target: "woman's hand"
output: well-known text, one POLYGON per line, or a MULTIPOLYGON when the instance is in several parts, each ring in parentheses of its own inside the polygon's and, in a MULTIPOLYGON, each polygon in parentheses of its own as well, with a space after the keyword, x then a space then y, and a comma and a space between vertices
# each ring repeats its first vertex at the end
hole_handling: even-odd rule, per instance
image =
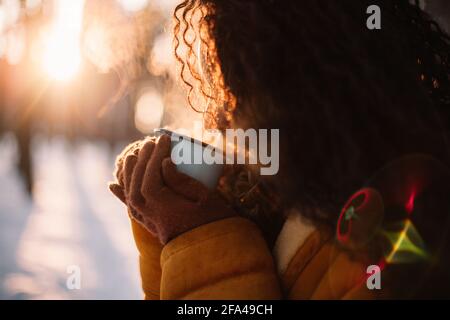
POLYGON ((201 225, 235 215, 234 213, 217 193, 209 190, 200 182, 178 171, 170 159, 171 141, 170 136, 164 135, 157 140, 151 139, 143 142, 141 147, 131 147, 126 153, 124 159, 121 164, 119 158, 117 173, 118 183, 110 185, 111 191, 130 207, 130 214, 151 232, 157 236, 163 244, 185 232, 201 225))
POLYGON ((116 166, 114 174, 116 181, 109 184, 110 191, 126 205, 129 213, 132 217, 137 214, 134 209, 129 206, 126 196, 125 189, 125 176, 131 176, 134 165, 132 167, 131 165, 136 159, 141 147, 145 142, 144 140, 139 140, 127 146, 117 157, 116 162, 116 166), (128 161, 129 163, 125 166, 126 158, 133 161, 128 161), (125 174, 124 170, 126 166, 129 173, 125 174))

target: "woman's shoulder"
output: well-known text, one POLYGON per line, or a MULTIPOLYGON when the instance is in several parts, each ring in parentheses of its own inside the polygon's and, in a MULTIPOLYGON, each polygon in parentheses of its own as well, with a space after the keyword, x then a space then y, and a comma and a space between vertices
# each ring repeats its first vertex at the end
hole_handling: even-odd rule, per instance
POLYGON ((297 213, 290 213, 277 240, 273 252, 283 290, 287 298, 298 299, 371 299, 376 297, 375 293, 380 293, 370 289, 366 286, 368 265, 365 259, 354 256, 340 246, 333 236, 333 232, 325 228, 319 228, 303 218, 297 213))

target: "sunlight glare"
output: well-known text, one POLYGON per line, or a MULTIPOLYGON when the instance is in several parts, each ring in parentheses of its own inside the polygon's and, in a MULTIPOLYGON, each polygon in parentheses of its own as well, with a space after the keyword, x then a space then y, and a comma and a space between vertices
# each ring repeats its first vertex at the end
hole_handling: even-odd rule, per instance
POLYGON ((80 68, 81 61, 80 37, 82 26, 84 4, 84 0, 59 0, 54 3, 56 4, 54 21, 51 27, 45 48, 43 60, 43 65, 44 69, 49 76, 56 80, 67 80, 74 76, 80 68))
POLYGON ((59 34, 52 35, 51 39, 47 45, 44 57, 44 67, 49 76, 57 80, 66 80, 75 75, 79 68, 81 63, 80 50, 79 46, 71 40, 64 37, 64 34, 59 33, 59 34))

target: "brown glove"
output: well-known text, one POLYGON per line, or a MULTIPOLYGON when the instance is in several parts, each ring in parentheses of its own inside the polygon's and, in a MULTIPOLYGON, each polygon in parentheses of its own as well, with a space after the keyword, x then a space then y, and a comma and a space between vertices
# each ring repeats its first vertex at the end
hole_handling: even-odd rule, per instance
POLYGON ((128 150, 121 166, 117 171, 119 183, 111 184, 109 189, 131 208, 130 212, 134 219, 143 224, 149 231, 157 236, 163 244, 183 233, 201 225, 235 215, 233 211, 226 205, 224 201, 215 191, 211 191, 198 181, 178 171, 170 158, 170 149, 171 141, 169 136, 164 135, 157 140, 151 139, 144 142, 141 148, 132 148, 128 150))

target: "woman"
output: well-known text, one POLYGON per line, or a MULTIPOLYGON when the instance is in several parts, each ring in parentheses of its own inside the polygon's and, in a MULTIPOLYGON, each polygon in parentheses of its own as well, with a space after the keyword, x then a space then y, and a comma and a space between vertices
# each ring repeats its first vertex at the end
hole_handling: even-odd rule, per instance
MULTIPOLYGON (((450 50, 449 39, 421 9, 407 0, 376 1, 381 10, 381 30, 368 30, 366 9, 375 1, 289 0, 187 0, 178 5, 175 11, 175 54, 182 65, 182 77, 191 89, 191 96, 198 92, 210 101, 205 116, 209 125, 218 128, 276 128, 280 130, 280 171, 273 177, 257 177, 251 167, 234 167, 227 170, 217 191, 211 192, 198 182, 178 172, 170 159, 170 139, 164 136, 135 143, 124 151, 117 161, 117 181, 109 187, 128 206, 141 261, 141 272, 146 299, 204 299, 309 299, 332 299, 449 296, 448 275, 444 270, 449 256, 441 254, 449 241, 447 237, 433 238, 433 234, 446 235, 447 207, 439 192, 421 192, 432 198, 431 202, 406 191, 410 177, 419 177, 423 171, 428 178, 445 176, 448 162, 447 127, 450 87, 449 82, 450 50), (396 252, 414 230, 413 242, 417 253, 405 264, 396 252), (382 275, 382 290, 374 290, 368 283, 368 270, 374 266, 382 275), (387 226, 393 221, 407 221, 400 230, 402 237, 390 238, 387 226), (408 274, 407 269, 418 273, 421 281, 406 281, 399 274, 408 274), (398 211, 393 185, 408 203, 398 211), (194 39, 200 39, 200 65, 194 39), (182 43, 187 46, 186 55, 179 54, 182 43), (425 258, 430 255, 439 259, 439 264, 425 258), (432 264, 434 278, 427 277, 432 264), (412 282, 416 285, 413 291, 407 284, 412 282), (394 240, 387 251, 385 243, 394 240), (423 220, 425 214, 434 219, 423 220)), ((442 179, 426 178, 427 191, 445 188, 442 179)))

